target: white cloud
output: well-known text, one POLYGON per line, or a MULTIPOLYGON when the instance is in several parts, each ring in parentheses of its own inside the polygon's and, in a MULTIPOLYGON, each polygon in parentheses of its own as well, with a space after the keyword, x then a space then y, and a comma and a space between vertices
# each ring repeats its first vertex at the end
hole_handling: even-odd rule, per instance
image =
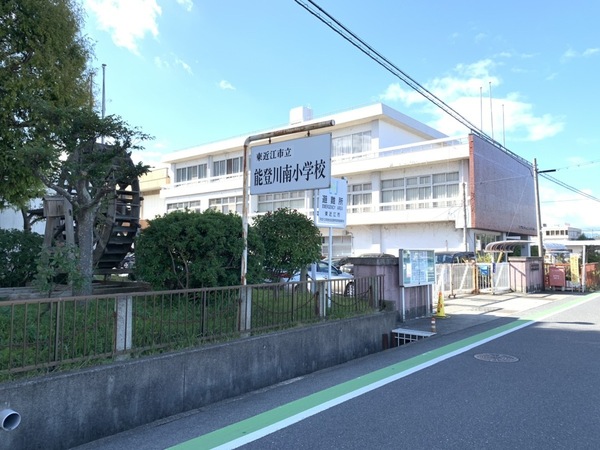
POLYGON ((483 41, 487 38, 487 35, 484 33, 478 33, 475 37, 474 39, 476 43, 479 43, 483 41))
MULTIPOLYGON (((596 215, 589 212, 598 210, 598 202, 573 193, 556 190, 554 183, 549 185, 543 181, 540 184, 540 195, 541 217, 542 223, 550 225, 548 226, 569 224, 581 228, 598 228, 598 219, 596 215)), ((592 195, 594 194, 587 190, 582 190, 592 195)))
POLYGON ((229 81, 225 80, 221 80, 218 85, 220 89, 225 90, 235 90, 235 88, 229 81))
POLYGON ((581 58, 590 57, 600 53, 600 48, 590 48, 586 49, 582 52, 579 52, 571 48, 569 48, 561 57, 561 62, 566 62, 569 60, 576 58, 581 58))
POLYGON ((155 0, 86 0, 85 3, 87 10, 92 12, 96 17, 99 29, 109 32, 115 45, 126 48, 134 53, 139 54, 138 46, 138 42, 144 38, 148 33, 155 37, 159 35, 157 20, 162 11, 155 0))
POLYGON ((192 75, 193 73, 191 68, 187 63, 182 60, 178 58, 176 58, 175 63, 183 68, 188 74, 192 75))
POLYGON ((155 66, 161 70, 170 70, 172 67, 177 66, 181 67, 184 71, 193 76, 193 72, 191 66, 176 56, 171 54, 167 60, 158 56, 154 57, 154 62, 155 66))
MULTIPOLYGON (((550 115, 536 116, 530 103, 525 102, 518 93, 510 93, 501 98, 494 95, 494 91, 502 84, 502 79, 492 73, 497 64, 488 58, 472 64, 458 64, 451 74, 431 80, 423 86, 477 128, 481 128, 484 132, 497 138, 502 132, 513 133, 513 140, 517 139, 535 141, 553 136, 563 130, 564 124, 560 119, 550 115), (490 86, 492 99, 490 103, 490 86)), ((385 92, 379 97, 383 100, 400 102, 408 106, 421 105, 424 112, 432 116, 431 126, 449 135, 463 134, 467 131, 462 124, 414 90, 399 83, 394 83, 386 88, 385 92)))
POLYGON ((159 69, 166 70, 170 68, 170 64, 168 62, 161 58, 157 56, 154 59, 154 63, 159 69))
POLYGON ((193 0, 176 0, 179 5, 183 6, 186 11, 191 12, 193 7, 193 0))
POLYGON ((585 57, 587 57, 591 56, 600 52, 600 49, 598 48, 589 48, 584 51, 582 55, 585 57))

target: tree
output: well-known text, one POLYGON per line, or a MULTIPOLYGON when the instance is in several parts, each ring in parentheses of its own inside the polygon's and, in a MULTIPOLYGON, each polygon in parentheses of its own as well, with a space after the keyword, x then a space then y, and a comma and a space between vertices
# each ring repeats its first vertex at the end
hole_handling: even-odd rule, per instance
MULTIPOLYGON (((201 213, 187 211, 175 211, 150 221, 148 227, 142 231, 135 244, 135 276, 150 283, 156 289, 187 289, 194 288, 239 285, 241 276, 241 260, 243 249, 243 233, 241 217, 233 213, 225 214, 209 209, 201 213)), ((259 281, 263 252, 262 247, 254 231, 250 228, 248 238, 249 245, 248 278, 251 282, 259 281)))
POLYGON ((265 248, 264 266, 269 278, 274 280, 279 279, 287 274, 294 274, 313 262, 318 261, 321 256, 321 235, 319 230, 307 216, 297 211, 286 208, 282 208, 254 218, 253 224, 265 248))
POLYGON ((18 230, 8 230, 0 229, 0 265, 3 269, 0 273, 0 287, 18 287, 25 286, 32 281, 36 272, 36 260, 41 248, 43 240, 43 236, 35 233, 28 233, 18 230))
POLYGON ((131 127, 116 115, 102 118, 89 109, 83 108, 78 110, 69 109, 61 110, 54 109, 48 113, 53 119, 53 130, 45 140, 37 139, 27 144, 28 167, 45 186, 68 201, 72 207, 74 221, 76 225, 76 242, 79 248, 79 270, 83 280, 80 289, 74 289, 78 295, 87 295, 92 293, 94 235, 96 228, 104 226, 102 212, 108 203, 114 201, 116 189, 122 184, 126 184, 148 171, 148 167, 141 163, 135 164, 131 161, 130 150, 142 149, 141 142, 151 138, 137 129, 131 127), (97 143, 102 140, 106 141, 107 145, 97 143))
POLYGON ((86 67, 91 54, 91 47, 79 31, 82 18, 80 7, 74 0, 2 0, 0 7, 0 209, 8 207, 25 208, 30 199, 40 197, 43 191, 43 185, 27 164, 30 155, 26 152, 26 146, 36 140, 40 141, 48 136, 52 129, 47 112, 53 108, 73 108, 90 107, 92 98, 89 86, 89 74, 86 67))
MULTIPOLYGON (((600 262, 600 246, 589 246, 586 250, 586 259, 588 263, 600 262)), ((594 237, 589 237, 583 233, 576 240, 594 240, 594 237)))

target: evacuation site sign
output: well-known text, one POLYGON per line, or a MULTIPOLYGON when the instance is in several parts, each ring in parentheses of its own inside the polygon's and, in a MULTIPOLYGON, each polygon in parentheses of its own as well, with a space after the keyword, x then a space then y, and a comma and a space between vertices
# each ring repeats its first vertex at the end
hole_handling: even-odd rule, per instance
POLYGON ((317 227, 346 228, 347 206, 347 180, 335 178, 331 178, 331 187, 324 189, 320 189, 318 195, 318 204, 317 227))
POLYGON ((253 147, 251 152, 250 169, 251 177, 250 194, 259 194, 294 191, 299 190, 329 188, 331 180, 331 134, 322 134, 314 136, 260 146, 253 147))

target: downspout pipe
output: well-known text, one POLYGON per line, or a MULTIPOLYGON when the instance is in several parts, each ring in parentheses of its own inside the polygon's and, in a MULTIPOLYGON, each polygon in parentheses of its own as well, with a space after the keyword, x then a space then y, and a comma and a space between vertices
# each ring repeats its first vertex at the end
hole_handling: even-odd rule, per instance
POLYGON ((17 412, 8 408, 0 411, 0 429, 7 431, 11 431, 15 429, 20 425, 21 419, 21 415, 17 412))

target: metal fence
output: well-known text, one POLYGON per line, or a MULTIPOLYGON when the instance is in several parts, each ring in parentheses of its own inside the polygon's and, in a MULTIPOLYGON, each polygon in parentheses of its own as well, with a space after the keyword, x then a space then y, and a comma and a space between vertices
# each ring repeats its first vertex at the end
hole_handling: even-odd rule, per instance
POLYGON ((317 322, 328 319, 371 313, 382 305, 383 276, 354 279, 352 289, 347 289, 344 280, 319 281, 314 286, 309 282, 282 283, 218 288, 74 297, 0 301, 0 381, 25 372, 43 373, 60 367, 71 368, 100 363, 122 357, 137 357, 153 353, 193 347, 205 344, 317 322))
POLYGON ((441 292, 447 296, 454 296, 458 294, 471 294, 483 292, 496 294, 510 291, 510 279, 509 277, 510 263, 467 263, 463 264, 436 264, 436 291, 441 292))

